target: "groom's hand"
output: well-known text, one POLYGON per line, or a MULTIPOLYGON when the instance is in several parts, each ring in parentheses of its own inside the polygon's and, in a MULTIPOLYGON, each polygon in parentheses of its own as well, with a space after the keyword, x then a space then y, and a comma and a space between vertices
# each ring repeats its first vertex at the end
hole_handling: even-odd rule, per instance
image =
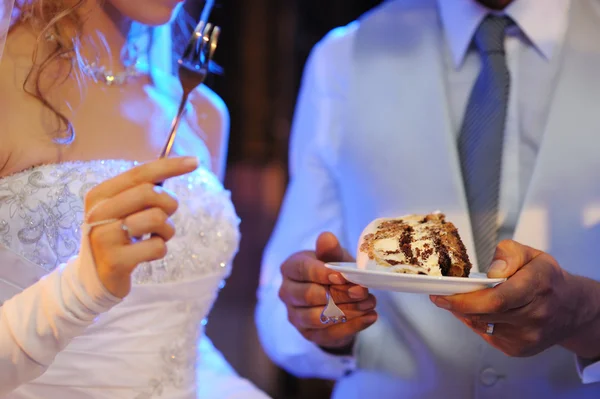
POLYGON ((348 347, 353 341, 356 334, 373 324, 378 317, 374 310, 376 302, 374 296, 370 294, 366 288, 347 282, 340 273, 335 272, 325 266, 323 262, 346 261, 353 261, 352 257, 341 247, 336 237, 330 233, 324 233, 318 238, 315 251, 309 251, 299 252, 289 257, 281 267, 283 282, 279 292, 279 296, 286 306, 289 320, 305 338, 326 349, 334 351, 339 349, 348 347), (346 323, 330 324, 323 324, 319 318, 327 302, 325 286, 330 286, 331 295, 338 306, 346 315, 347 319, 346 323))
POLYGON ((593 359, 600 357, 600 346, 598 339, 600 328, 600 284, 596 281, 566 272, 553 257, 536 249, 511 241, 502 241, 497 248, 494 261, 488 272, 489 277, 509 278, 507 281, 493 288, 445 297, 437 296, 432 297, 433 302, 439 307, 450 311, 493 346, 510 356, 533 356, 554 345, 561 345, 584 358, 593 359), (487 326, 491 323, 495 326, 492 333, 486 333, 487 326))

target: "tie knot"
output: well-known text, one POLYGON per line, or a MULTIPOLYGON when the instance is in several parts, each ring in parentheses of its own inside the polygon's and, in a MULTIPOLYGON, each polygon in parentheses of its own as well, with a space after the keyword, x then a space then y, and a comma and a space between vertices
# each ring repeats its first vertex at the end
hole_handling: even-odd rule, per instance
POLYGON ((504 41, 506 34, 506 28, 512 24, 512 20, 507 17, 503 17, 491 15, 488 15, 480 24, 475 34, 474 41, 478 49, 482 53, 504 52, 504 41))

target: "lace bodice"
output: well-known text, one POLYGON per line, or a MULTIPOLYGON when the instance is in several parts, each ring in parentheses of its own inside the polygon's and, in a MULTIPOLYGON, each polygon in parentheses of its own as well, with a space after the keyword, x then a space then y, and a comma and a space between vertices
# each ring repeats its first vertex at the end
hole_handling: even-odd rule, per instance
MULTIPOLYGON (((83 215, 83 198, 92 187, 131 168, 136 163, 122 160, 71 162, 54 165, 44 165, 0 179, 0 242, 6 246, 49 271, 78 253, 83 215)), ((164 187, 176 193, 181 206, 173 217, 178 234, 168 243, 169 253, 165 259, 140 265, 135 273, 134 282, 140 284, 181 281, 212 272, 229 272, 229 265, 238 245, 238 219, 231 204, 228 193, 211 171, 201 168, 194 173, 167 181, 164 187)))
MULTIPOLYGON (((211 172, 202 167, 191 174, 168 180, 164 186, 179 198, 179 208, 172 218, 176 228, 176 235, 168 244, 168 255, 162 260, 140 265, 135 272, 133 289, 126 299, 106 313, 100 315, 84 334, 73 339, 41 377, 31 383, 22 386, 7 397, 12 398, 42 397, 67 399, 85 397, 119 399, 123 398, 148 399, 158 397, 179 398, 196 398, 200 381, 196 381, 201 361, 197 344, 203 335, 204 322, 223 282, 230 272, 230 265, 239 243, 238 218, 231 203, 229 194, 211 172)), ((74 162, 40 166, 0 179, 0 242, 9 249, 41 267, 49 273, 78 253, 80 244, 85 194, 95 185, 119 174, 134 166, 134 162, 118 160, 104 161, 74 162)))

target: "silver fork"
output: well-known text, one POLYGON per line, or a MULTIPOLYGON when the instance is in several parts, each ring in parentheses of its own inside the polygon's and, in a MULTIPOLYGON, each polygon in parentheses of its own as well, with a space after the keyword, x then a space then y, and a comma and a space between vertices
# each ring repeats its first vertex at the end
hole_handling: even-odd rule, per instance
POLYGON ((168 157, 174 142, 179 124, 189 96, 194 89, 204 82, 210 71, 210 64, 217 46, 220 28, 209 23, 201 21, 196 28, 180 60, 178 60, 178 77, 183 89, 183 93, 176 116, 172 123, 168 139, 160 155, 160 158, 168 157))
POLYGON ((327 304, 323 310, 321 314, 320 319, 322 324, 328 324, 330 323, 335 324, 341 322, 343 323, 347 321, 346 315, 335 303, 330 292, 329 286, 325 286, 327 300, 327 304))

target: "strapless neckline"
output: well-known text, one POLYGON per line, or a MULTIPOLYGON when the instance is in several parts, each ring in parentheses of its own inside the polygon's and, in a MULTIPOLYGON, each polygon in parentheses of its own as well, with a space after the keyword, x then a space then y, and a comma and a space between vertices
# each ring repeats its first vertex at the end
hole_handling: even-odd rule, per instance
POLYGON ((0 176, 0 182, 4 179, 13 178, 29 174, 38 170, 43 170, 49 168, 72 167, 76 167, 86 165, 94 165, 98 164, 103 165, 107 163, 130 165, 132 167, 146 163, 135 160, 130 160, 118 158, 113 158, 111 159, 76 160, 48 163, 44 163, 31 166, 22 170, 13 172, 5 176, 0 176))

